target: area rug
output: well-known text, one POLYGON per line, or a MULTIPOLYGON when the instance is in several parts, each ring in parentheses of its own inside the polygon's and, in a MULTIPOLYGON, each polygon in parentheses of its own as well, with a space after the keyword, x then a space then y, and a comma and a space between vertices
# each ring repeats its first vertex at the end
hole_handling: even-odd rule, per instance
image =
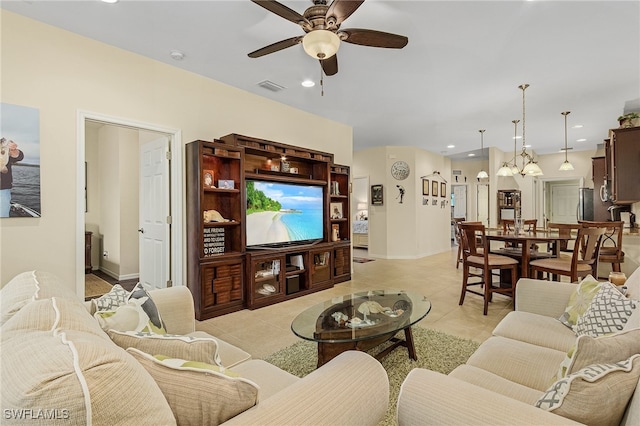
MULTIPOLYGON (((400 386, 409 372, 415 368, 423 368, 447 374, 459 365, 463 364, 480 345, 476 342, 471 340, 459 338, 442 332, 418 327, 412 327, 413 335, 418 361, 409 360, 406 348, 402 347, 396 349, 382 359, 381 363, 387 372, 390 384, 390 400, 388 412, 380 425, 388 426, 395 425, 396 404, 400 386)), ((309 341, 302 341, 276 352, 265 358, 266 361, 299 377, 303 377, 316 369, 317 359, 317 344, 309 341)), ((370 351, 374 354, 383 349, 386 345, 382 345, 370 351)), ((403 338, 405 334, 401 332, 398 336, 403 338)))
POLYGON ((365 263, 374 261, 376 259, 372 259, 364 258, 354 257, 353 260, 353 262, 358 263, 365 263))
POLYGON ((107 293, 112 289, 112 285, 100 278, 92 274, 86 274, 85 277, 85 300, 88 300, 97 297, 101 296, 107 293))

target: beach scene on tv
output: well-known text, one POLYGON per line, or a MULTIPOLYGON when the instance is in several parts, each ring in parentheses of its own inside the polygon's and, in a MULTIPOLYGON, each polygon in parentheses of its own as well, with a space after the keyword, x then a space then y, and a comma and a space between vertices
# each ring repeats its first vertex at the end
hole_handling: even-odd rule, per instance
POLYGON ((247 246, 264 245, 318 239, 323 239, 323 187, 313 186, 277 183, 247 180, 246 185, 247 202, 246 229, 247 246))

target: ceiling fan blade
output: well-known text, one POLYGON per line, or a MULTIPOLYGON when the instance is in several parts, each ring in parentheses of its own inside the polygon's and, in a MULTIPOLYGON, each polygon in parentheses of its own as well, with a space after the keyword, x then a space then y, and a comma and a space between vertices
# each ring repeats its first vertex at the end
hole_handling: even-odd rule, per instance
POLYGON ((309 21, 297 12, 282 4, 274 0, 250 0, 271 12, 288 20, 299 25, 311 25, 309 21))
POLYGON ((303 36, 297 36, 291 38, 280 41, 264 47, 248 54, 248 56, 252 58, 256 58, 282 50, 300 43, 302 40, 303 36))
POLYGON ((340 30, 339 33, 344 33, 347 38, 341 38, 343 41, 354 44, 375 47, 400 49, 406 46, 408 42, 408 37, 379 31, 364 29, 357 29, 353 28, 349 29, 340 30))
POLYGON ((336 21, 336 25, 340 24, 350 16, 356 10, 360 7, 364 0, 334 0, 331 4, 327 11, 326 16, 327 19, 334 15, 336 21))
POLYGON ((331 76, 337 74, 338 70, 337 54, 335 54, 329 58, 322 60, 320 60, 321 65, 324 72, 327 76, 331 76))

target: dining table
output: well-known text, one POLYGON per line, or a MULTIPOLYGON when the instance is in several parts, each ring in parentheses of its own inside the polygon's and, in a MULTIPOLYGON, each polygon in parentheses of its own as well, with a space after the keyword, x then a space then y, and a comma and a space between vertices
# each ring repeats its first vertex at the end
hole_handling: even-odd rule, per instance
POLYGON ((529 264, 532 258, 559 256, 560 244, 561 241, 568 241, 574 237, 561 235, 556 231, 541 229, 535 231, 522 231, 516 232, 512 230, 505 231, 501 229, 487 229, 486 234, 487 244, 490 246, 491 241, 499 241, 509 243, 507 247, 495 252, 504 255, 520 259, 521 263, 521 268, 520 277, 525 278, 529 276, 529 264), (535 248, 535 243, 547 243, 551 250, 549 254, 532 250, 533 245, 535 248))

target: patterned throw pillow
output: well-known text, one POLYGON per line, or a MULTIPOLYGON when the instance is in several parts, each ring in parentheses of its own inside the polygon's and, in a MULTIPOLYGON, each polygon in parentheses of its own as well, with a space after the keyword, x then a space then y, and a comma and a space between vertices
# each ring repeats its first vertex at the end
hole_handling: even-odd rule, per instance
POLYGON ((619 362, 626 359, 635 354, 640 354, 640 329, 629 329, 621 332, 599 337, 594 337, 587 335, 579 336, 576 341, 576 345, 568 352, 565 360, 561 363, 560 368, 554 380, 559 380, 575 372, 593 364, 609 364, 619 362))
POLYGON ((605 282, 592 301, 588 309, 583 315, 579 317, 574 330, 578 336, 586 334, 596 337, 621 331, 627 323, 632 315, 638 304, 635 300, 628 299, 613 285, 605 282))
POLYGON ((91 300, 95 308, 95 311, 104 311, 111 310, 127 303, 130 293, 126 290, 119 284, 115 284, 109 292, 98 298, 91 300))
POLYGON ((166 327, 155 304, 150 296, 141 283, 138 283, 129 295, 128 301, 136 300, 141 302, 140 305, 149 318, 151 331, 160 334, 166 334, 166 327))
POLYGON ((219 366, 187 361, 180 359, 172 359, 161 356, 154 357, 132 347, 126 350, 139 361, 154 379, 164 395, 172 410, 178 424, 191 425, 220 424, 257 404, 259 387, 252 381, 239 377, 236 373, 219 366))
POLYGON ((145 332, 108 330, 108 335, 119 346, 125 349, 132 347, 151 355, 162 354, 172 358, 176 358, 187 359, 200 362, 222 366, 218 352, 218 346, 216 340, 212 338, 206 338, 181 335, 176 335, 166 334, 162 335, 145 332))
POLYGON ((635 354, 624 361, 612 364, 594 364, 580 370, 554 383, 538 400, 534 406, 585 424, 612 425, 620 424, 621 419, 637 385, 640 375, 640 354, 635 354))
POLYGON ((601 288, 602 283, 598 282, 592 275, 587 275, 576 287, 571 295, 567 306, 564 312, 559 319, 564 325, 570 328, 574 327, 578 319, 588 308, 592 300, 601 288))

